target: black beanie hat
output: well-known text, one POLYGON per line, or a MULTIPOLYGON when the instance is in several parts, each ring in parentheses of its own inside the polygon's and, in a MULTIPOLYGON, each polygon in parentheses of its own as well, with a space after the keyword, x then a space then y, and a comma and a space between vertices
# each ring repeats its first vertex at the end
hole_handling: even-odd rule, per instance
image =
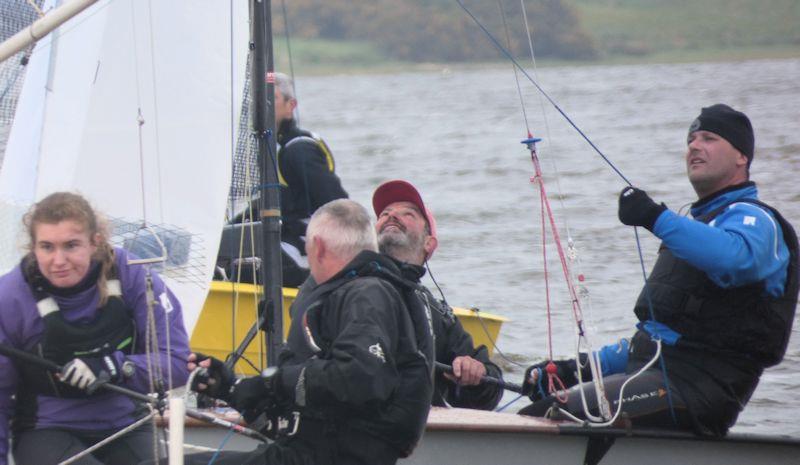
POLYGON ((699 130, 704 130, 717 134, 725 139, 748 159, 748 168, 754 156, 754 134, 750 121, 746 115, 724 104, 716 104, 708 107, 702 108, 701 113, 694 121, 689 128, 689 134, 699 130))

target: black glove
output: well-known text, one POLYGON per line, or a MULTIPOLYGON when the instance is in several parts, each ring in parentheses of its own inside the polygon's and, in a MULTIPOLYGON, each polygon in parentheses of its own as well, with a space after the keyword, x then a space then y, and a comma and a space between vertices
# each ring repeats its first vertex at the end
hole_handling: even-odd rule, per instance
POLYGON ((622 223, 631 226, 640 226, 644 227, 652 232, 655 222, 663 211, 667 209, 665 203, 657 204, 648 196, 646 192, 640 189, 629 186, 621 191, 619 198, 619 204, 618 217, 622 223))
MULTIPOLYGON (((522 394, 527 396, 534 402, 550 395, 548 391, 547 366, 551 361, 545 361, 537 364, 533 365, 526 369, 524 377, 522 394), (534 371, 538 372, 536 384, 532 382, 532 376, 534 371)), ((556 371, 555 373, 561 381, 565 389, 572 387, 578 383, 577 366, 575 359, 553 361, 556 371)), ((584 382, 592 379, 590 367, 586 364, 587 356, 583 353, 579 355, 583 363, 581 375, 584 382)), ((561 389, 561 385, 556 385, 556 389, 561 389)))
POLYGON ((196 357, 196 363, 206 360, 210 360, 212 364, 206 369, 198 373, 193 380, 190 389, 201 394, 228 402, 230 402, 231 391, 236 379, 233 371, 229 368, 221 361, 215 358, 197 352, 196 357), (204 388, 200 387, 200 383, 206 385, 204 388))
POLYGON ((278 387, 279 379, 279 371, 274 374, 266 377, 262 376, 255 376, 242 379, 236 382, 232 389, 228 404, 241 413, 248 424, 253 424, 261 415, 273 413, 279 405, 278 387))
POLYGON ((122 369, 113 355, 108 355, 93 357, 82 357, 76 358, 67 363, 62 369, 60 375, 61 381, 80 389, 84 389, 90 393, 94 392, 101 384, 108 382, 116 382, 122 379, 122 369))

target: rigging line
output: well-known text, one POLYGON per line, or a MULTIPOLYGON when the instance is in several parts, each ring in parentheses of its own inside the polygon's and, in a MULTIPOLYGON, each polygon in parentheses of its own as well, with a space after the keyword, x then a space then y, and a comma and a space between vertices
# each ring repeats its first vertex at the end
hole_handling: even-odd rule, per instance
MULTIPOLYGON (((249 160, 244 159, 244 186, 246 194, 245 199, 247 203, 246 211, 250 226, 251 247, 253 243, 254 228, 252 227, 253 221, 253 215, 251 187, 252 182, 250 176, 250 165, 249 160)), ((241 282, 245 241, 245 233, 248 227, 244 224, 245 214, 244 210, 241 216, 242 220, 239 237, 239 245, 237 254, 238 260, 235 259, 231 264, 236 266, 235 273, 236 282, 241 282)), ((231 354, 235 351, 237 338, 236 334, 239 297, 239 287, 234 285, 234 291, 230 294, 232 295, 231 330, 231 354)), ((251 253, 254 253, 255 249, 251 248, 251 253)))
MULTIPOLYGON (((249 126, 252 98, 252 85, 251 70, 252 51, 248 51, 246 55, 241 104, 235 100, 235 90, 232 84, 231 111, 231 123, 236 125, 237 132, 232 128, 232 140, 235 132, 236 140, 231 152, 231 188, 229 192, 231 224, 236 224, 236 217, 241 226, 240 231, 239 247, 237 252, 235 241, 230 241, 229 253, 231 257, 238 257, 230 262, 231 278, 232 285, 230 294, 231 302, 231 354, 236 350, 236 333, 240 291, 238 284, 241 279, 244 234, 247 230, 245 224, 250 224, 250 232, 252 237, 253 205, 252 183, 250 173, 251 161, 254 157, 254 142, 249 126), (237 173, 238 168, 244 171, 240 188, 237 173), (237 215, 236 209, 238 208, 237 202, 244 202, 244 206, 237 215), (239 115, 237 120, 235 113, 237 103, 239 115)), ((233 44, 234 31, 232 26, 231 56, 231 72, 233 77, 236 71, 234 59, 236 55, 233 44)), ((233 1, 231 7, 231 20, 233 23, 233 1)))
MULTIPOLYGON (((597 401, 601 408, 602 418, 593 417, 586 406, 585 393, 581 390, 581 398, 587 417, 594 421, 601 420, 610 417, 608 404, 602 379, 598 372, 600 370, 598 360, 592 357, 589 361, 596 387, 597 401)), ((542 200, 542 232, 543 238, 542 245, 545 274, 545 286, 547 298, 547 337, 550 361, 553 357, 552 348, 552 339, 551 316, 547 267, 546 242, 545 238, 546 230, 544 223, 544 194, 543 190, 539 193, 542 200)), ((578 280, 582 283, 581 263, 576 252, 566 214, 562 216, 567 235, 568 256, 571 261, 575 261, 578 268, 578 280)), ((529 25, 524 0, 520 0, 520 6, 522 11, 534 75, 538 78, 532 34, 529 25)), ((576 347, 576 360, 580 361, 580 349, 582 345, 586 345, 588 353, 593 356, 592 346, 585 333, 581 332, 578 336, 576 347)), ((559 193, 559 203, 563 212, 567 212, 564 204, 559 172, 554 157, 549 157, 555 173, 557 189, 559 193)), ((545 106, 540 94, 539 100, 545 123, 549 145, 550 131, 547 121, 545 106)), ((504 10, 501 4, 501 9, 508 47, 510 50, 510 40, 508 36, 508 29, 504 10)), ((511 66, 514 70, 520 96, 521 105, 525 105, 519 88, 517 71, 516 67, 511 66)), ((554 381, 561 381, 556 378, 555 380, 548 374, 548 384, 550 389, 554 388, 554 381)), ((588 292, 584 286, 580 285, 582 290, 586 291, 589 308, 591 311, 591 302, 588 298, 588 292)), ((567 279, 576 279, 573 272, 570 268, 567 279)), ((526 118, 526 127, 528 131, 528 138, 532 137, 526 118)), ((576 324, 582 324, 576 317, 576 324)), ((574 298, 580 299, 577 293, 574 298)), ((578 376, 580 381, 580 372, 578 376)))
MULTIPOLYGON (((546 245, 544 239, 544 225, 543 223, 543 247, 547 300, 547 317, 548 329, 547 333, 550 358, 552 361, 552 336, 549 291, 549 286, 547 282, 546 245)), ((532 35, 527 18, 524 0, 520 1, 534 74, 537 75, 537 70, 532 35)), ((567 235, 568 247, 568 255, 571 261, 575 258, 578 268, 578 276, 582 276, 580 260, 578 260, 566 215, 561 215, 567 235)), ((557 168, 554 157, 549 157, 556 176, 556 183, 559 194, 559 201, 562 212, 567 212, 564 204, 560 179, 560 174, 557 168)), ((525 110, 525 105, 519 83, 517 68, 512 65, 517 85, 518 92, 523 110, 528 137, 532 137, 525 110)), ((498 1, 503 20, 507 46, 511 50, 511 45, 505 11, 500 0, 498 1)), ((544 104, 540 94, 539 99, 545 124, 549 145, 551 137, 544 104)), ((585 341, 591 353, 591 345, 585 336, 580 336, 577 347, 579 348, 581 339, 585 341)), ((572 271, 570 268, 569 279, 575 279, 572 271)), ((544 223, 544 208, 542 204, 542 219, 544 223)), ((599 394, 604 391, 602 385, 598 389, 599 394)), ((598 399, 601 405, 607 405, 602 400, 598 399)), ((594 372, 596 367, 592 366, 594 372)), ((591 301, 589 307, 591 311, 591 301)), ((576 355, 577 360, 580 355, 576 355)))
MULTIPOLYGON (((538 84, 521 68, 508 51, 504 50, 493 36, 461 2, 457 0, 459 4, 493 42, 499 50, 509 58, 515 66, 515 76, 518 67, 550 102, 609 165, 626 183, 631 184, 622 174, 571 120, 538 84)), ((589 352, 589 362, 595 379, 598 379, 597 385, 598 403, 607 410, 608 406, 604 393, 602 378, 598 378, 599 366, 595 364, 595 360, 591 345, 583 330, 583 320, 579 321, 575 320, 579 327, 578 352, 580 348, 580 340, 585 341, 589 352)), ((534 73, 537 74, 537 70, 533 45, 532 35, 530 31, 524 0, 520 0, 521 7, 524 19, 534 73)), ((644 270, 644 262, 637 231, 636 236, 637 250, 644 277, 646 283, 646 274, 644 270)), ((569 250, 574 253, 574 245, 568 223, 565 218, 564 223, 567 234, 569 250)), ((551 156, 551 162, 556 173, 556 180, 558 191, 561 192, 560 177, 555 161, 551 156)), ((675 414, 673 409, 671 396, 668 390, 668 400, 672 417, 675 422, 675 414)), ((549 140, 549 128, 543 103, 540 99, 545 119, 545 123, 549 140)), ((662 366, 666 386, 669 387, 665 368, 662 355, 662 366)), ((581 262, 575 253, 579 276, 581 276, 581 262)), ((586 403, 583 390, 581 390, 582 403, 587 414, 586 403)), ((563 196, 559 196, 559 201, 564 211, 563 196)), ((651 318, 653 313, 652 304, 649 303, 651 318)), ((574 299, 578 300, 578 296, 574 293, 574 299)), ((619 409, 621 409, 622 404, 620 399, 619 409)), ((589 307, 591 312, 591 301, 589 301, 589 307)))
MULTIPOLYGON (((533 38, 528 19, 524 0, 520 0, 520 4, 522 12, 531 60, 533 76, 538 80, 538 69, 535 57, 533 38)), ((548 157, 555 173, 556 189, 559 194, 559 202, 562 212, 566 211, 560 180, 560 174, 554 157, 548 157)), ((546 136, 546 143, 549 149, 552 144, 552 140, 550 128, 545 105, 540 93, 538 100, 541 108, 546 136)), ((568 220, 566 215, 562 215, 562 219, 566 231, 569 244, 572 244, 572 236, 568 220)), ((581 274, 580 262, 578 273, 581 274)))
MULTIPOLYGON (((238 126, 237 111, 236 88, 237 81, 236 54, 236 47, 234 17, 234 1, 229 2, 229 39, 230 43, 229 52, 229 77, 231 85, 229 91, 230 105, 229 124, 230 138, 229 142, 230 146, 230 157, 231 161, 230 170, 230 180, 231 184, 228 190, 228 206, 226 213, 226 223, 230 224, 235 215, 235 198, 232 194, 232 187, 235 182, 235 169, 238 140, 237 133, 238 126)), ((238 301, 232 285, 232 292, 230 293, 232 313, 231 324, 231 350, 234 350, 235 340, 235 319, 236 305, 238 301)), ((232 277, 227 277, 227 270, 223 275, 223 280, 227 281, 232 277)), ((229 273, 233 274, 233 268, 231 265, 229 273)), ((232 242, 229 247, 229 252, 233 247, 232 242)), ((241 105, 237 108, 241 111, 241 105)), ((188 382, 187 386, 192 386, 188 382)))
POLYGON ((517 362, 509 358, 501 349, 494 339, 489 330, 483 318, 480 313, 480 309, 476 307, 473 307, 469 309, 474 312, 481 326, 482 330, 484 334, 490 342, 491 346, 495 349, 500 357, 508 363, 514 365, 524 368, 528 367, 527 365, 517 362))
MULTIPOLYGON (((247 356, 243 355, 239 357, 238 361, 242 361, 249 365, 252 370, 258 373, 263 372, 263 365, 260 369, 253 361, 251 361, 247 356)), ((233 354, 232 352, 226 356, 226 358, 223 362, 227 362, 233 354)), ((263 360, 263 353, 258 356, 263 360)))
MULTIPOLYGON (((265 298, 264 286, 256 286, 256 290, 253 294, 254 322, 259 321, 259 314, 258 309, 261 298, 265 298)), ((269 265, 260 261, 262 257, 254 257, 250 264, 254 283, 258 283, 258 277, 260 273, 260 267, 269 265)), ((265 338, 259 337, 259 365, 263 370, 266 357, 266 353, 265 338)), ((250 234, 251 250, 255 256, 256 244, 256 236, 254 233, 255 222, 251 223, 253 229, 250 234)), ((267 150, 270 154, 270 157, 273 157, 271 144, 267 142, 267 150)), ((266 201, 266 195, 258 202, 263 206, 266 201)), ((261 181, 260 171, 261 167, 257 164, 259 176, 257 181, 261 181)), ((254 185, 252 178, 250 182, 251 190, 251 194, 256 190, 251 188, 254 185)), ((251 208, 250 216, 251 220, 254 218, 254 213, 251 208)), ((265 225, 261 219, 262 235, 265 225)), ((258 146, 259 140, 255 138, 255 145, 258 146)), ((278 168, 276 163, 276 173, 278 168)))
MULTIPOLYGON (((550 217, 553 239, 556 243, 557 249, 561 247, 557 231, 554 224, 545 189, 543 177, 539 166, 538 159, 535 149, 535 143, 536 139, 530 139, 531 157, 534 165, 535 173, 534 178, 530 181, 538 183, 539 187, 541 215, 542 247, 544 280, 546 301, 546 310, 548 357, 549 362, 547 372, 548 392, 556 397, 556 399, 562 402, 567 402, 568 396, 564 386, 563 382, 555 372, 551 372, 549 368, 553 362, 552 335, 552 318, 549 279, 549 273, 547 263, 547 239, 546 216, 550 217), (561 389, 557 389, 557 384, 561 389)), ((566 275, 568 275, 568 270, 565 263, 562 259, 562 266, 566 275)), ((569 277, 566 285, 570 286, 569 277)), ((578 319, 577 314, 575 314, 576 323, 578 319)))
POLYGON ((536 173, 535 177, 540 186, 541 198, 546 208, 547 215, 549 220, 550 228, 562 267, 562 269, 572 302, 573 313, 580 330, 580 334, 583 335, 583 319, 580 307, 580 303, 571 278, 570 270, 561 242, 554 216, 548 198, 544 184, 540 166, 539 159, 534 146, 531 150, 531 157, 536 173))
POLYGON ((214 452, 207 465, 211 465, 214 464, 220 454, 229 440, 230 440, 234 433, 234 429, 229 429, 225 436, 218 447, 214 452))
POLYGON ((546 244, 547 240, 545 214, 544 195, 541 178, 539 178, 540 190, 541 223, 542 239, 543 268, 545 289, 546 307, 547 339, 549 361, 553 361, 552 334, 551 309, 550 301, 549 274, 547 264, 547 253, 546 244))
POLYGON ((27 2, 36 12, 39 17, 40 18, 44 17, 45 13, 42 10, 36 3, 34 0, 27 0, 27 2))
MULTIPOLYGON (((596 387, 597 401, 601 408, 601 413, 604 418, 597 418, 592 416, 587 408, 584 390, 580 391, 582 403, 587 417, 593 420, 601 420, 610 416, 609 406, 606 397, 599 359, 593 351, 592 346, 586 334, 581 328, 584 322, 576 320, 576 324, 580 325, 576 349, 576 360, 580 360, 580 348, 584 344, 589 355, 588 360, 596 387)), ((583 282, 582 263, 575 249, 567 217, 563 215, 563 221, 567 235, 569 259, 576 262, 579 283, 583 282)), ((534 51, 532 34, 529 25, 524 0, 519 0, 523 16, 534 73, 538 81, 538 74, 534 51)), ((586 286, 579 284, 581 292, 575 296, 575 300, 582 296, 587 303, 591 314, 593 309, 586 286)), ((557 191, 561 194, 560 174, 554 157, 549 157, 556 176, 557 191)), ((550 130, 544 103, 540 95, 539 101, 541 106, 548 138, 548 145, 550 142, 550 130)), ((559 201, 562 211, 566 211, 563 195, 559 195, 559 201)), ((569 279, 574 279, 574 273, 570 270, 570 275, 569 279)), ((638 251, 641 255, 641 247, 638 251)), ((579 370, 578 378, 581 378, 579 370)))
POLYGON ((155 412, 150 405, 150 413, 132 424, 122 429, 87 448, 81 451, 75 455, 63 461, 58 463, 58 465, 68 465, 73 463, 90 454, 111 442, 141 426, 155 417, 155 412))
MULTIPOLYGON (((282 14, 283 18, 285 39, 287 48, 288 60, 293 91, 295 99, 297 100, 297 93, 293 63, 288 17, 285 0, 281 0, 282 14)), ((299 104, 295 108, 295 119, 298 125, 300 124, 299 104)))
MULTIPOLYGON (((508 363, 514 365, 522 367, 526 366, 509 358, 501 349, 494 339, 485 323, 483 318, 480 313, 480 309, 476 307, 469 308, 476 316, 484 334, 490 342, 490 346, 495 350, 496 350, 499 356, 508 363)), ((424 265, 428 272, 428 276, 430 277, 438 291, 442 299, 442 302, 445 306, 450 307, 442 290, 435 278, 431 270, 428 260, 426 258, 424 265)))
MULTIPOLYGON (((250 220, 247 227, 250 229, 249 238, 250 253, 255 255, 256 247, 256 240, 253 204, 252 200, 248 202, 248 213, 250 220)), ((240 240, 239 254, 240 259, 237 266, 237 272, 238 280, 241 281, 242 270, 245 265, 243 258, 244 252, 244 234, 245 228, 242 228, 242 234, 240 240)), ((260 266, 264 266, 263 263, 259 265, 259 257, 253 257, 246 265, 250 268, 250 272, 254 283, 258 282, 258 275, 260 266)), ((253 188, 253 181, 251 175, 251 164, 248 162, 245 167, 245 184, 249 196, 252 196, 253 188)), ((259 297, 258 292, 260 289, 257 285, 253 293, 253 310, 254 308, 253 322, 258 321, 259 315, 258 311, 259 305, 259 297)), ((260 342, 259 347, 259 360, 262 365, 265 357, 263 338, 258 338, 260 342)), ((234 322, 238 313, 234 307, 234 322)), ((235 349, 231 351, 231 356, 235 349)), ((244 354, 239 358, 244 358, 244 354)), ((256 371, 261 371, 257 367, 256 371)))
MULTIPOLYGON (((570 261, 575 261, 577 268, 578 280, 582 283, 582 263, 575 247, 571 232, 567 215, 563 214, 561 217, 567 236, 568 254, 570 261)), ((523 17, 534 76, 538 79, 538 70, 536 62, 533 41, 533 36, 530 28, 525 5, 524 0, 520 0, 520 6, 522 11, 523 17)), ((563 190, 560 183, 560 172, 558 169, 555 157, 548 157, 554 171, 557 191, 559 193, 558 200, 562 213, 567 211, 564 201, 563 190)), ((546 132, 547 136, 547 144, 550 148, 552 139, 550 128, 545 105, 540 93, 538 100, 539 100, 546 132)), ((590 315, 593 314, 593 310, 591 301, 588 296, 588 290, 585 285, 580 285, 582 290, 585 291, 585 300, 588 305, 590 315)), ((514 67, 515 73, 515 78, 517 78, 516 67, 514 67)), ((530 138, 530 130, 528 130, 530 138)), ((583 296, 583 292, 579 293, 583 296)))
MULTIPOLYGON (((655 340, 658 345, 658 358, 659 360, 667 394, 667 398, 671 416, 674 424, 678 423, 674 407, 667 370, 663 354, 661 351, 661 338, 656 336, 655 340)), ((645 283, 643 290, 647 300, 648 309, 651 320, 657 321, 655 315, 650 293, 650 289, 647 283, 647 277, 640 242, 637 226, 634 230, 642 273, 645 283)))
POLYGON ((159 114, 158 99, 158 89, 156 75, 156 67, 154 46, 155 42, 153 29, 152 0, 148 0, 148 11, 149 41, 150 50, 151 68, 151 78, 153 90, 153 107, 154 129, 156 172, 158 190, 157 203, 159 208, 160 220, 164 222, 163 200, 162 196, 163 188, 160 154, 159 114))
POLYGON ((577 125, 561 108, 538 83, 538 82, 531 77, 517 61, 473 14, 462 2, 462 0, 455 0, 459 5, 471 18, 479 27, 501 53, 503 53, 514 65, 542 94, 551 104, 579 134, 595 151, 616 173, 627 185, 632 186, 632 184, 621 172, 577 125))
POLYGON ((526 396, 520 394, 515 398, 508 402, 502 406, 499 407, 494 410, 496 412, 501 412, 520 399, 526 396))
MULTIPOLYGON (((526 142, 529 146, 536 176, 532 181, 538 180, 540 189, 540 196, 546 208, 550 223, 551 230, 561 263, 564 276, 572 301, 573 317, 577 328, 579 340, 584 340, 591 354, 591 346, 585 332, 584 321, 580 304, 580 300, 575 290, 574 284, 571 278, 571 272, 564 253, 558 231, 545 189, 538 157, 535 148, 535 143, 536 139, 531 139, 526 142)), ((602 405, 602 411, 607 412, 604 390, 602 383, 598 382, 596 389, 598 397, 598 405, 602 405)), ((562 383, 558 377, 553 378, 548 375, 548 389, 551 393, 555 387, 555 381, 562 383)), ((595 375, 601 371, 594 365, 591 370, 595 375)), ((594 363, 594 358, 590 358, 590 363, 594 363)))
MULTIPOLYGON (((140 179, 142 206, 142 228, 149 230, 147 226, 147 208, 145 178, 143 132, 144 118, 142 114, 141 95, 141 85, 138 72, 139 68, 136 19, 134 2, 131 2, 131 21, 133 34, 134 54, 134 64, 138 113, 137 117, 138 131, 138 144, 140 171, 140 179)), ((148 294, 146 303, 148 311, 147 320, 147 329, 145 333, 145 348, 148 372, 148 379, 150 392, 155 392, 156 387, 153 377, 163 380, 163 376, 161 364, 157 363, 153 367, 153 344, 151 339, 155 338, 155 348, 158 344, 153 306, 154 300, 152 289, 152 279, 149 265, 145 265, 145 277, 148 294), (153 368, 156 368, 155 374, 153 368)), ((171 364, 168 359, 168 380, 170 388, 172 383, 171 364)), ((150 34, 151 58, 152 56, 152 16, 150 16, 151 36, 150 34)), ((165 324, 169 324, 165 313, 165 324)), ((151 13, 151 4, 148 4, 148 9, 151 13)), ((166 253, 162 244, 162 254, 166 253)))
MULTIPOLYGON (((230 139, 231 175, 231 184, 234 184, 235 169, 234 171, 237 143, 236 136, 238 127, 236 117, 236 100, 235 89, 237 81, 236 64, 236 45, 234 29, 234 3, 232 0, 229 4, 229 79, 231 84, 229 90, 230 106, 229 123, 230 139)), ((228 202, 229 206, 226 210, 226 222, 228 222, 229 218, 234 216, 234 196, 229 194, 232 189, 229 188, 228 202)))
MULTIPOLYGON (((576 325, 579 341, 583 340, 588 348, 590 355, 592 351, 592 346, 588 339, 585 329, 585 320, 583 316, 579 297, 575 289, 575 285, 571 278, 572 274, 564 253, 558 231, 541 176, 541 170, 538 157, 533 149, 531 155, 538 177, 544 203, 550 223, 551 230, 561 263, 566 283, 570 294, 574 320, 576 325)), ((605 401, 603 385, 598 381, 596 389, 598 397, 598 405, 603 405, 605 401)), ((596 374, 601 371, 594 366, 591 371, 596 374)), ((590 357, 590 363, 594 363, 594 358, 590 357)), ((604 406, 602 410, 606 410, 604 406)))
MULTIPOLYGON (((162 384, 163 376, 159 346, 157 328, 155 318, 154 303, 155 299, 152 284, 152 278, 149 267, 146 267, 145 284, 145 295, 147 311, 145 339, 146 343, 146 358, 148 362, 148 371, 150 387, 150 392, 158 392, 163 388, 162 384)), ((171 366, 168 353, 167 363, 171 366)))
POLYGON ((145 122, 142 112, 141 97, 141 85, 138 72, 139 68, 137 37, 138 36, 135 18, 135 2, 131 2, 131 23, 133 35, 133 54, 136 95, 136 99, 138 110, 137 120, 138 128, 138 146, 140 170, 140 181, 143 219, 143 223, 146 225, 147 212, 146 211, 146 200, 144 174, 143 136, 142 129, 145 122))
POLYGON ((612 426, 617 420, 622 411, 622 407, 624 398, 624 391, 628 384, 652 366, 655 361, 661 355, 661 341, 657 341, 657 355, 646 364, 633 375, 624 381, 620 388, 617 410, 612 418, 602 423, 592 422, 591 421, 587 422, 577 417, 564 409, 558 408, 559 413, 560 413, 572 420, 591 427, 599 427, 612 426))
POLYGON ((16 83, 20 76, 22 72, 26 67, 29 61, 30 51, 28 50, 21 60, 21 66, 17 67, 13 75, 6 80, 7 84, 5 88, 1 94, 0 92, 0 103, 4 99, 10 90, 16 83))
MULTIPOLYGON (((158 188, 157 203, 159 210, 160 220, 164 221, 163 202, 163 186, 161 173, 160 146, 158 96, 158 88, 156 76, 155 43, 153 24, 153 11, 152 0, 148 0, 147 9, 148 14, 149 46, 151 69, 151 82, 153 90, 153 107, 156 171, 158 188)), ((167 389, 173 389, 172 363, 170 359, 171 349, 171 333, 168 315, 162 305, 164 313, 164 327, 167 356, 167 389)), ((156 300, 148 303, 148 311, 155 313, 156 300)), ((148 284, 152 286, 151 268, 147 265, 148 284)), ((162 366, 158 362, 158 375, 163 380, 162 366)), ((158 343, 158 333, 154 326, 155 332, 153 336, 158 343)), ((159 349, 158 356, 159 362, 161 361, 161 353, 159 349)), ((147 218, 143 216, 143 220, 146 224, 147 218)), ((162 246, 162 253, 167 251, 162 246)), ((144 179, 144 170, 141 175, 144 179)), ((169 299, 164 293, 163 297, 169 299)))
MULTIPOLYGON (((528 137, 532 137, 524 100, 519 79, 517 68, 512 63, 512 69, 514 73, 517 91, 519 98, 524 122, 528 137)), ((511 50, 511 44, 508 25, 505 10, 502 3, 502 0, 496 0, 501 14, 505 35, 507 47, 511 50)))
MULTIPOLYGON (((577 254, 566 214, 562 214, 561 216, 567 235, 568 249, 570 260, 576 259, 578 267, 578 275, 582 276, 580 260, 577 260, 577 254)), ((528 22, 525 7, 524 0, 520 0, 520 5, 522 10, 534 74, 538 76, 534 51, 532 36, 528 22)), ((555 157, 548 157, 554 170, 559 202, 562 213, 567 211, 564 203, 560 179, 560 173, 556 165, 555 157)), ((550 130, 544 104, 540 94, 539 99, 545 126, 547 137, 547 144, 550 145, 550 130)), ((528 124, 526 119, 526 128, 528 131, 528 138, 532 137, 528 124)), ((512 66, 515 72, 515 78, 519 86, 516 66, 512 66)), ((519 91, 521 104, 524 106, 521 91, 519 91)), ((510 49, 510 40, 507 40, 510 49)), ((506 27, 506 33, 508 36, 507 25, 506 27)), ((503 17, 505 26, 505 15, 503 17)), ((574 275, 570 277, 574 280, 574 275)))

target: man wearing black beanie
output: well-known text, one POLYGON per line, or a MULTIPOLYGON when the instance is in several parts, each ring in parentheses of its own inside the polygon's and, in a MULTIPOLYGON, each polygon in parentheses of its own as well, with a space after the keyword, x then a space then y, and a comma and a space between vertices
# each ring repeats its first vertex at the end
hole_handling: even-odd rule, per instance
MULTIPOLYGON (((626 187, 619 196, 619 220, 626 225, 645 227, 662 241, 657 260, 633 309, 639 321, 628 351, 619 350, 610 371, 603 367, 604 383, 609 398, 614 406, 622 383, 632 377, 621 408, 636 425, 688 428, 699 434, 725 435, 754 391, 764 368, 780 363, 786 350, 798 299, 798 239, 791 225, 772 207, 759 201, 755 183, 749 180, 749 168, 754 156, 754 135, 748 116, 724 104, 705 107, 689 127, 685 160, 688 177, 699 198, 691 207, 692 218, 680 216, 653 200, 641 189, 626 187), (653 360, 654 364, 639 376, 632 375, 653 360)), ((578 394, 562 405, 565 410, 583 416, 578 394)), ((522 410, 538 414, 537 405, 553 405, 552 395, 522 410)), ((533 369, 527 385, 537 381, 533 369)), ((581 371, 584 382, 592 374, 581 371)), ((580 365, 563 362, 567 368, 580 365)), ((601 350, 600 359, 609 357, 601 350)))

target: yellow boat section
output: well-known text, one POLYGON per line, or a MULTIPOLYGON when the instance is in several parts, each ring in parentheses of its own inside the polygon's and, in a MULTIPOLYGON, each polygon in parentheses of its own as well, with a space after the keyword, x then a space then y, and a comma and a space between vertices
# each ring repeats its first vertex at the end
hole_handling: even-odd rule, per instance
MULTIPOLYGON (((256 310, 263 291, 261 287, 251 284, 216 281, 212 281, 208 295, 190 340, 190 344, 193 351, 211 355, 222 360, 235 349, 256 321, 256 310)), ((491 353, 494 347, 492 341, 496 341, 502 325, 508 319, 489 313, 461 308, 454 308, 454 312, 466 330, 472 337, 476 345, 486 345, 491 353)), ((246 349, 244 359, 239 361, 236 366, 237 373, 254 374, 263 369, 266 350, 263 332, 246 349)), ((297 294, 297 288, 284 288, 283 318, 284 322, 284 340, 288 332, 290 318, 289 309, 297 294)))

